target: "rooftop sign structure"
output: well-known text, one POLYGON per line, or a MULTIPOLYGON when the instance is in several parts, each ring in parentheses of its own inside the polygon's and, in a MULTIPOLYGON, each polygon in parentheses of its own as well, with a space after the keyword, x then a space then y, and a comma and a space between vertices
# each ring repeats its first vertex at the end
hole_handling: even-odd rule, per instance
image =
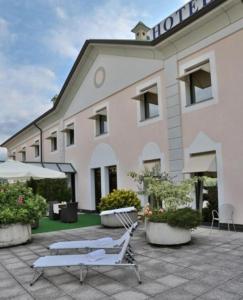
POLYGON ((186 4, 175 12, 162 21, 151 29, 150 33, 149 31, 150 40, 152 40, 156 39, 165 33, 169 31, 178 25, 198 12, 211 3, 215 1, 216 0, 192 0, 186 4))

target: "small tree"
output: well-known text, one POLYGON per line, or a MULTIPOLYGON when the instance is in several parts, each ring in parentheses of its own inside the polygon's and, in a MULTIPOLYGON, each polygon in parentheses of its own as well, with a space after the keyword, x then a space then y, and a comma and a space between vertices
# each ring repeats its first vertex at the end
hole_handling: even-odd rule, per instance
POLYGON ((164 208, 167 210, 175 210, 180 207, 187 206, 192 202, 191 194, 193 187, 194 180, 185 180, 179 183, 175 183, 171 181, 167 180, 154 180, 150 182, 150 183, 146 192, 149 195, 153 196, 155 200, 154 203, 154 208, 158 209, 160 208, 164 208))
POLYGON ((191 193, 193 189, 193 185, 196 179, 196 178, 191 179, 182 181, 179 183, 175 183, 172 179, 167 173, 163 173, 155 169, 149 170, 145 168, 142 172, 138 173, 134 172, 129 172, 128 176, 130 176, 138 185, 139 193, 145 195, 149 196, 151 200, 151 205, 153 209, 157 209, 164 208, 170 210, 174 210, 179 207, 186 206, 192 202, 191 193))
POLYGON ((159 163, 157 164, 151 169, 145 167, 142 171, 138 173, 133 171, 129 172, 128 175, 130 177, 137 183, 138 193, 139 194, 145 195, 149 196, 151 205, 154 206, 158 206, 159 204, 159 199, 157 198, 157 194, 154 190, 154 193, 150 193, 148 192, 148 188, 152 182, 157 181, 170 181, 172 180, 170 176, 166 173, 165 172, 161 172, 159 163))

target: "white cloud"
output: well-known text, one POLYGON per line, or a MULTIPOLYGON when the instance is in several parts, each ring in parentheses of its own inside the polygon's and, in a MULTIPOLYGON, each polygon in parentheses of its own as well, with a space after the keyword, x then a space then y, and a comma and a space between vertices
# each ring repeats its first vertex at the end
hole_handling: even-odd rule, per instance
POLYGON ((133 38, 133 34, 130 32, 132 28, 139 20, 145 16, 145 12, 142 12, 132 5, 124 5, 121 0, 106 0, 103 5, 96 7, 86 15, 74 9, 70 9, 70 6, 59 6, 52 8, 55 10, 59 20, 55 28, 51 29, 48 35, 45 39, 46 44, 56 53, 67 58, 75 59, 83 43, 86 39, 99 38, 133 38))
POLYGON ((62 7, 58 6, 56 8, 56 13, 57 17, 59 17, 61 19, 66 19, 67 17, 67 16, 64 9, 62 7))
POLYGON ((0 113, 0 144, 8 137, 45 111, 50 107, 50 100, 48 96, 50 94, 54 95, 58 89, 56 85, 56 75, 48 68, 36 65, 28 65, 24 64, 12 65, 8 56, 8 52, 3 49, 16 36, 9 29, 9 25, 6 20, 0 18, 0 45, 4 45, 4 47, 0 48, 0 104, 1 108, 0 113))
POLYGON ((13 66, 11 67, 5 65, 0 67, 3 72, 1 73, 0 94, 0 102, 1 106, 0 115, 0 140, 1 142, 8 136, 14 133, 28 123, 51 107, 51 103, 48 95, 50 94, 54 95, 58 89, 55 83, 56 79, 55 74, 50 69, 38 66, 30 65, 13 66))

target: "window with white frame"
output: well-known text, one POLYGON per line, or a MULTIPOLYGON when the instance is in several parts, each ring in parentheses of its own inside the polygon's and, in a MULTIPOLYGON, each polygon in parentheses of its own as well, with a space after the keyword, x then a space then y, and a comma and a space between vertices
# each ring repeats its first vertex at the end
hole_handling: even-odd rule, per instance
POLYGON ((35 144, 34 148, 35 156, 36 158, 40 156, 40 148, 39 141, 36 141, 35 144))
POLYGON ((143 121, 154 118, 159 116, 159 110, 158 91, 158 87, 156 83, 140 90, 139 94, 136 96, 132 98, 140 101, 140 113, 141 113, 140 117, 140 121, 143 121))
POLYGON ((36 158, 40 156, 40 145, 39 140, 37 140, 30 146, 33 147, 34 153, 34 157, 36 158))
POLYGON ((108 120, 107 111, 107 107, 104 107, 96 111, 94 115, 89 118, 95 121, 95 134, 96 136, 100 136, 108 133, 108 120))
POLYGON ((50 140, 50 148, 51 152, 55 152, 57 149, 57 131, 53 131, 47 138, 47 140, 50 140))
POLYGON ((21 159, 24 163, 26 160, 26 147, 23 147, 21 151, 20 152, 22 157, 21 158, 21 159))
POLYGON ((189 106, 209 100, 213 98, 212 91, 212 85, 210 65, 209 59, 201 63, 185 69, 185 73, 181 76, 178 79, 185 82, 186 92, 186 105, 189 106))
POLYGON ((64 132, 66 136, 66 146, 69 146, 74 145, 75 141, 75 137, 74 133, 75 135, 74 128, 74 123, 69 123, 71 124, 68 124, 64 130, 61 132, 64 132))
POLYGON ((16 160, 16 153, 17 152, 13 151, 10 157, 14 160, 16 160))
POLYGON ((97 111, 96 128, 96 134, 97 136, 105 134, 108 132, 107 121, 107 108, 100 109, 102 110, 97 111))
POLYGON ((57 150, 57 132, 54 132, 54 135, 51 140, 51 152, 53 152, 57 150))
POLYGON ((145 170, 149 170, 148 171, 153 173, 154 176, 160 175, 159 174, 161 170, 161 160, 159 159, 152 159, 154 160, 149 160, 143 161, 143 165, 145 170))

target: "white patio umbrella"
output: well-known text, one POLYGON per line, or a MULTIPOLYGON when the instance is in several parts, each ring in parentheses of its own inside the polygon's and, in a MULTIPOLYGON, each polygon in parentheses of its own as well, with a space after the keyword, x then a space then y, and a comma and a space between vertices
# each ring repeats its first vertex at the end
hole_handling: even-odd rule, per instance
POLYGON ((53 170, 46 168, 44 168, 27 163, 23 163, 18 161, 12 160, 7 160, 7 161, 0 163, 0 178, 16 180, 20 179, 24 179, 26 180, 32 177, 34 179, 39 179, 48 178, 57 179, 66 178, 66 177, 65 173, 53 170))

